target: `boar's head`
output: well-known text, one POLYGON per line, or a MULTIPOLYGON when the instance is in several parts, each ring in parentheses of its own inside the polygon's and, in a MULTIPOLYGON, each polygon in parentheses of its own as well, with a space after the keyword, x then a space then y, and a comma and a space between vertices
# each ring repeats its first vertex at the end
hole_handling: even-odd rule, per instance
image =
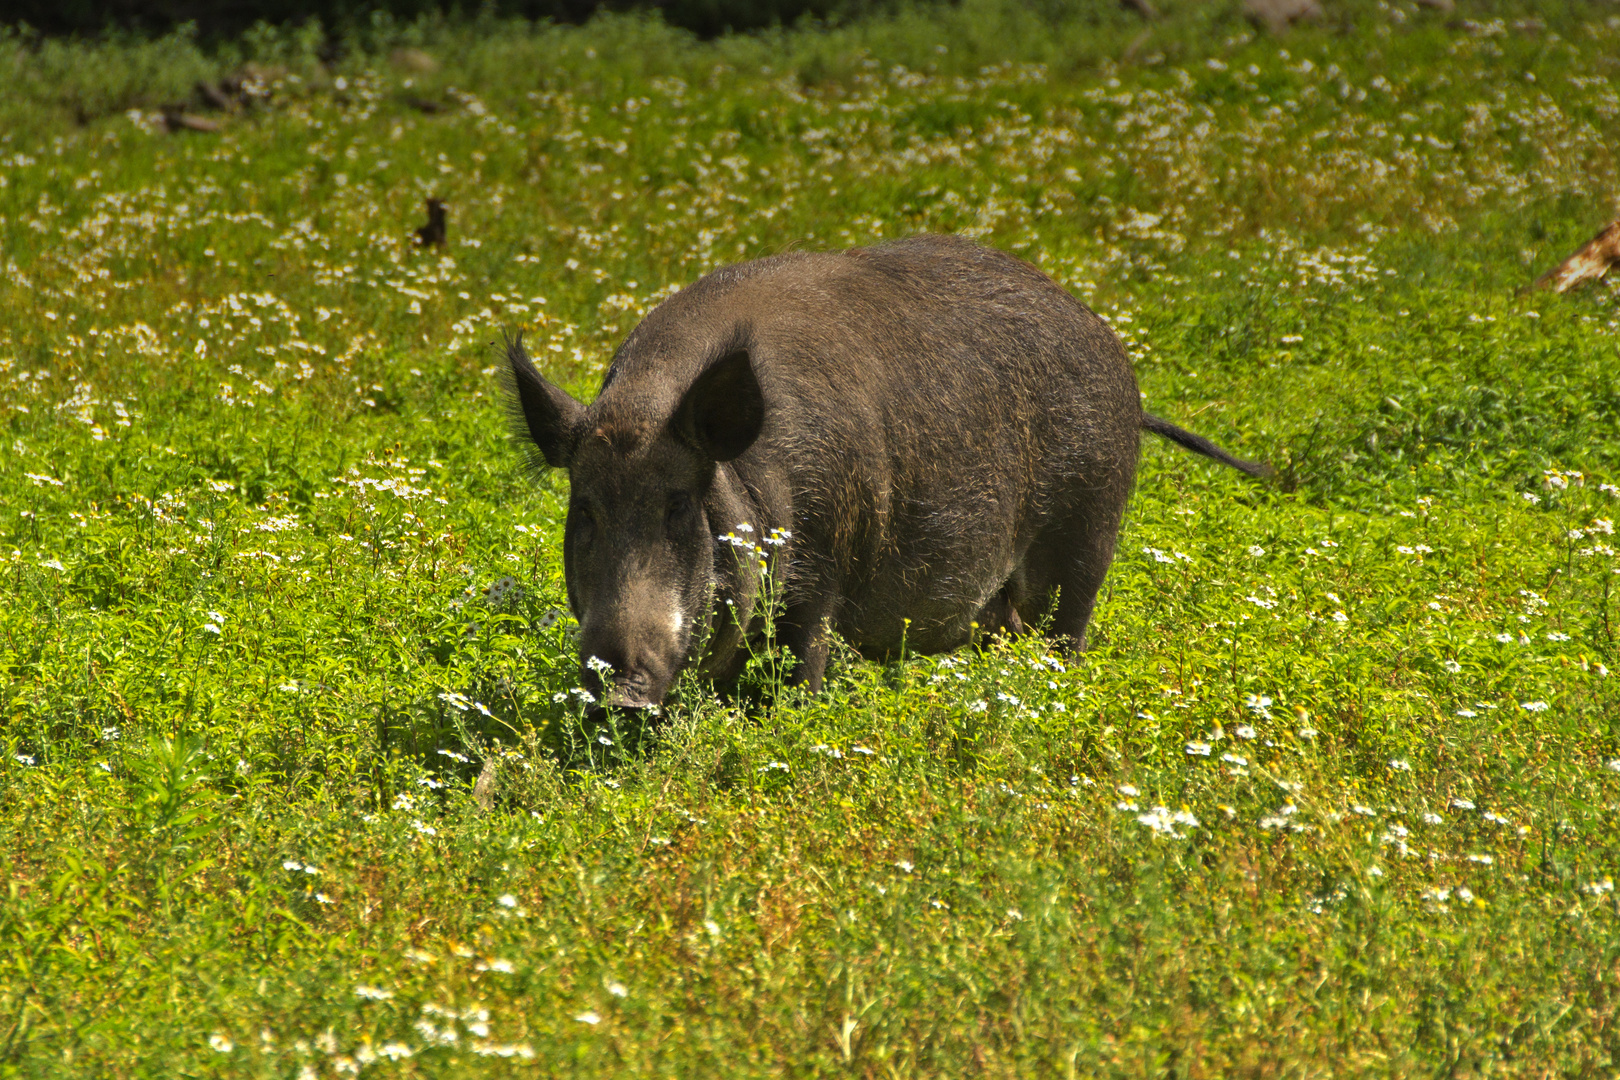
POLYGON ((526 355, 519 337, 506 343, 523 429, 551 467, 568 469, 571 489, 563 552, 568 601, 580 627, 581 684, 604 706, 647 708, 659 705, 684 667, 702 651, 735 646, 740 626, 746 624, 757 582, 716 538, 744 518, 733 484, 716 482, 719 467, 745 453, 759 435, 765 414, 761 390, 746 350, 726 350, 684 387, 616 386, 611 373, 597 401, 587 407, 542 377, 526 355))

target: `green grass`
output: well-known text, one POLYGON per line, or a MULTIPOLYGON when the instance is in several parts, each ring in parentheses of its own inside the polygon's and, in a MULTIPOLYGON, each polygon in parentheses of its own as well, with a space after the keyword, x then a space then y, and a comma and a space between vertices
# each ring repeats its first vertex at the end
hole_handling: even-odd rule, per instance
POLYGON ((563 30, 484 22, 384 27, 326 72, 307 40, 267 33, 213 54, 184 41, 12 48, 0 147, 0 888, 0 1076, 637 1075, 1612 1075, 1619 1066, 1620 873, 1620 540, 1620 315, 1613 281, 1559 297, 1524 288, 1620 210, 1620 24, 1601 6, 1547 9, 1537 30, 1494 8, 1462 28, 1412 6, 1344 8, 1326 27, 1258 41, 1227 7, 1172 8, 1148 29, 986 5, 703 44, 634 18, 563 30), (1035 261, 1113 321, 1131 348, 1149 408, 1280 470, 1269 487, 1152 442, 1085 656, 1060 662, 1036 639, 887 666, 836 659, 826 693, 746 710, 685 684, 657 734, 581 727, 558 553, 567 477, 529 475, 509 432, 493 340, 520 326, 548 374, 589 397, 617 340, 660 298, 714 266, 791 247, 836 248, 926 230, 966 233, 1035 261), (153 80, 252 58, 284 65, 258 104, 212 135, 159 133, 153 80), (421 253, 407 242, 428 194, 451 206, 450 247, 421 253), (386 60, 399 43, 428 49, 444 68, 411 76, 386 60), (484 762, 497 767, 492 811, 471 790, 484 762))

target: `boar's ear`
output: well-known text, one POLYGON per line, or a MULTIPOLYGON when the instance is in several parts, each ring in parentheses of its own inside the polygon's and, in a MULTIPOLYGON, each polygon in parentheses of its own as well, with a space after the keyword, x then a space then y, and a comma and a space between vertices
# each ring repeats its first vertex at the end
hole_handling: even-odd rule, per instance
POLYGON ((711 364, 696 379, 675 410, 672 425, 675 435, 714 462, 730 461, 745 452, 757 438, 763 425, 765 409, 762 393, 747 352, 739 348, 711 364))
POLYGON ((506 351, 512 372, 518 413, 530 437, 551 467, 567 467, 584 413, 584 407, 570 395, 546 380, 534 366, 523 347, 521 333, 506 340, 506 351))

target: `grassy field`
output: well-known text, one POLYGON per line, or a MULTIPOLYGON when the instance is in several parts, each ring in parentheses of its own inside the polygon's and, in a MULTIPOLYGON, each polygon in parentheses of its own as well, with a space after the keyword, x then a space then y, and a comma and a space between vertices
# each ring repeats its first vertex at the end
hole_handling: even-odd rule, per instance
POLYGON ((1620 8, 1602 4, 1437 13, 1402 2, 1338 7, 1327 25, 1268 39, 1221 5, 1168 4, 1159 22, 969 0, 956 9, 704 44, 630 17, 567 30, 484 23, 378 25, 323 68, 314 35, 263 33, 213 52, 182 38, 97 46, 0 40, 0 742, 0 1076, 1026 1076, 1614 1075, 1620 1068, 1620 557, 1620 282, 1554 296, 1525 286, 1620 212, 1620 8), (594 729, 581 720, 558 552, 567 477, 529 475, 509 430, 495 339, 520 327, 547 373, 588 399, 617 341, 659 300, 714 266, 792 248, 840 248, 923 231, 960 232, 1033 260, 1110 320, 1131 349, 1149 408, 1279 470, 1265 485, 1151 441, 1087 654, 1060 660, 1037 639, 884 666, 837 658, 825 694, 746 709, 685 683, 657 732, 594 729), (212 132, 164 132, 158 107, 249 58, 264 64, 249 106, 212 132), (429 195, 449 204, 449 246, 424 252, 409 242, 429 195), (492 809, 472 788, 492 763, 492 809))

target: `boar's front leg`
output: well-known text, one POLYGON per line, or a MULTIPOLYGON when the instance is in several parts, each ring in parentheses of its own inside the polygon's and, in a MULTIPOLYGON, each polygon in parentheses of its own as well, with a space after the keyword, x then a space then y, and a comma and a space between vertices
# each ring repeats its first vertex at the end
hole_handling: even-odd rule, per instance
POLYGON ((1028 632, 1013 598, 1011 582, 1003 587, 981 610, 974 620, 977 625, 976 642, 984 644, 1001 632, 1010 637, 1019 637, 1028 632))
POLYGON ((831 597, 816 597, 809 600, 789 604, 777 622, 778 642, 789 650, 796 662, 787 679, 788 686, 805 686, 812 694, 821 692, 830 652, 831 617, 835 603, 831 597))

